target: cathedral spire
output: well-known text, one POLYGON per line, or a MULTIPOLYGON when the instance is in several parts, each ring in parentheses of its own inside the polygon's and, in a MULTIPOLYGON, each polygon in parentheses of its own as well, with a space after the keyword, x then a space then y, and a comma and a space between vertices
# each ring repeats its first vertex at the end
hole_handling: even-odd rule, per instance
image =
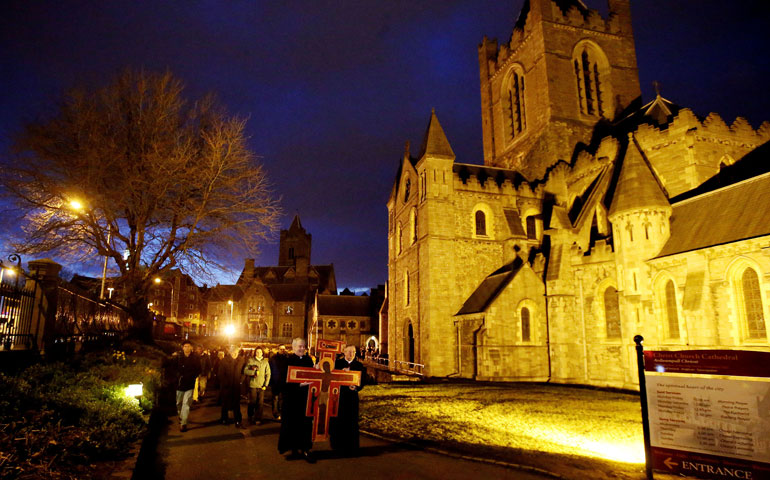
POLYGON ((632 134, 629 134, 629 141, 627 151, 624 158, 609 212, 610 216, 627 211, 653 207, 670 208, 670 204, 661 186, 645 160, 632 134))
POLYGON ((432 109, 431 117, 418 158, 422 158, 426 155, 441 157, 446 157, 454 159, 455 155, 438 120, 434 109, 432 109))

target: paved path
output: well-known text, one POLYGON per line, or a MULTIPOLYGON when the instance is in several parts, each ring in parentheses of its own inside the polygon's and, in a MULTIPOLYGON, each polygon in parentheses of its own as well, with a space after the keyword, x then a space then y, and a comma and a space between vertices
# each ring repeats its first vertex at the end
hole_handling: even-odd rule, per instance
MULTIPOLYGON (((161 433, 158 443, 154 472, 135 472, 134 478, 143 480, 148 479, 188 480, 203 479, 280 478, 285 479, 313 478, 318 480, 362 477, 368 480, 409 480, 413 479, 466 480, 470 478, 491 479, 539 480, 551 478, 498 466, 430 453, 405 444, 387 442, 362 435, 360 455, 353 458, 344 458, 331 451, 327 442, 316 443, 313 450, 317 461, 312 465, 303 460, 287 460, 276 451, 280 424, 274 421, 242 429, 219 423, 219 407, 215 406, 211 398, 207 398, 202 405, 195 406, 190 415, 187 432, 180 432, 174 416, 161 433)), ((269 408, 265 408, 266 418, 270 418, 269 408)), ((246 405, 242 404, 242 413, 246 413, 246 405)))

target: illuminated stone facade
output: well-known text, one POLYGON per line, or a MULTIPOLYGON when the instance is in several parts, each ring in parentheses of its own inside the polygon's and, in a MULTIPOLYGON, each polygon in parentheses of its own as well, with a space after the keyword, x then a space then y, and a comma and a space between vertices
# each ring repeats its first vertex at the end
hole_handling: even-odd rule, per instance
POLYGON ((479 47, 484 165, 459 164, 434 112, 417 158, 405 152, 387 205, 389 218, 388 354, 390 358, 423 364, 427 375, 510 381, 545 381, 637 388, 633 336, 643 334, 646 348, 747 348, 768 351, 770 307, 770 154, 770 123, 755 130, 741 117, 729 126, 715 113, 703 119, 659 96, 645 105, 641 103, 628 0, 609 0, 608 19, 574 0, 527 0, 508 45, 485 39, 479 47))

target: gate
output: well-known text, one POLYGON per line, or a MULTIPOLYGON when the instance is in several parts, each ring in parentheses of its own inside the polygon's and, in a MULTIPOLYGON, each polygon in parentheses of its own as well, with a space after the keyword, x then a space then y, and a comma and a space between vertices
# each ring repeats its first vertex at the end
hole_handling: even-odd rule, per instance
POLYGON ((35 335, 33 331, 33 322, 36 329, 38 323, 33 321, 34 302, 38 285, 34 283, 31 289, 26 288, 26 283, 19 278, 24 275, 19 255, 11 254, 8 260, 16 262, 16 266, 3 264, 0 260, 0 350, 31 349, 35 343, 35 335))

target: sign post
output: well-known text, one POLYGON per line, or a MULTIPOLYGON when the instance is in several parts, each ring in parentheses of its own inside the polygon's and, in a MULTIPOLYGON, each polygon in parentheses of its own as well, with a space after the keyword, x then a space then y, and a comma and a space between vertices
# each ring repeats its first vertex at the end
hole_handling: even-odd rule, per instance
POLYGON ((652 479, 652 469, 669 473, 717 479, 770 480, 770 353, 757 351, 717 350, 642 351, 642 336, 636 336, 637 349, 648 479, 652 479))

